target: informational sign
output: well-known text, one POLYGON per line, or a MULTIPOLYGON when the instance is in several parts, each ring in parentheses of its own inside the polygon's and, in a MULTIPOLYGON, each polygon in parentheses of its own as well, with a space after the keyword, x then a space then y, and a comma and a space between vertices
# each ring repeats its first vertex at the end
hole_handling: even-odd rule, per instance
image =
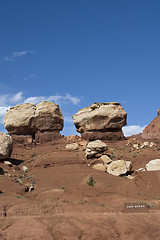
POLYGON ((126 213, 144 213, 148 212, 148 207, 146 203, 124 203, 124 207, 123 212, 126 213))

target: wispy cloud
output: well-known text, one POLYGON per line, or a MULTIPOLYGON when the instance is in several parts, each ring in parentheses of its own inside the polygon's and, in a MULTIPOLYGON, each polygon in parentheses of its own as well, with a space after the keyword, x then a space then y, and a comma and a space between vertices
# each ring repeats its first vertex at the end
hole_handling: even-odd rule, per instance
POLYGON ((17 52, 19 51, 15 51, 12 55, 8 57, 8 56, 4 58, 4 61, 14 61, 16 58, 21 57, 27 54, 29 52, 25 50, 21 51, 17 52))
MULTIPOLYGON (((9 108, 15 105, 25 103, 31 103, 38 104, 39 102, 46 101, 52 101, 59 105, 70 104, 77 105, 80 101, 81 99, 77 97, 73 96, 72 96, 69 94, 68 93, 64 95, 58 95, 58 94, 50 96, 33 96, 26 98, 23 96, 23 92, 19 92, 17 93, 12 95, 10 94, 0 95, 0 124, 3 124, 3 119, 6 112, 9 108)), ((66 117, 66 122, 72 122, 72 118, 68 117, 67 119, 66 117)))
POLYGON ((126 126, 122 128, 123 131, 125 136, 127 137, 133 135, 137 134, 142 133, 142 132, 146 126, 147 125, 143 126, 135 125, 129 125, 131 126, 126 126))
POLYGON ((35 77, 35 74, 31 74, 28 76, 24 77, 24 79, 25 81, 31 79, 35 77))
POLYGON ((50 96, 46 97, 48 96, 38 96, 30 97, 24 100, 24 103, 30 102, 28 103, 34 103, 36 104, 42 101, 52 101, 58 104, 72 103, 72 104, 76 105, 80 102, 80 98, 74 97, 67 93, 68 94, 63 95, 65 96, 61 95, 58 95, 58 94, 50 96))

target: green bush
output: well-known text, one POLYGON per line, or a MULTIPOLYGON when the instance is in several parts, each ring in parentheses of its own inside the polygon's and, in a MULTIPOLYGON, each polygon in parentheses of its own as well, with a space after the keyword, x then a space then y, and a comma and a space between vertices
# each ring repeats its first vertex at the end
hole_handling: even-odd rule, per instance
POLYGON ((89 179, 89 181, 87 181, 87 184, 90 186, 94 187, 94 185, 96 182, 93 177, 92 175, 89 179))

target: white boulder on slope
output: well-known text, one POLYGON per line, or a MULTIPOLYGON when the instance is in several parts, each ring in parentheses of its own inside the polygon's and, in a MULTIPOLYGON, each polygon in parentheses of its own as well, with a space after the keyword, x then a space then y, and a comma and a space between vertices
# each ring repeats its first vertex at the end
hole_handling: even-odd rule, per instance
POLYGON ((0 131, 0 160, 1 160, 5 159, 10 158, 12 151, 12 137, 5 133, 1 133, 0 131))

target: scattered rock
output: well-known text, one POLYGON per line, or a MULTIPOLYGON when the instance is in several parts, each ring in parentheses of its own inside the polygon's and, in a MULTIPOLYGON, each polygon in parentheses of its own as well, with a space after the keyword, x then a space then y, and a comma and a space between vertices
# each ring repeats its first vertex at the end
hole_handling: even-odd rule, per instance
POLYGON ((153 142, 151 142, 149 146, 151 147, 149 148, 156 147, 156 144, 153 142))
POLYGON ((146 165, 147 172, 148 171, 156 171, 160 170, 160 159, 156 159, 149 161, 146 165))
POLYGON ((72 143, 74 144, 67 144, 66 146, 66 150, 68 150, 73 151, 78 149, 78 144, 76 143, 72 143))
POLYGON ((4 161, 4 164, 10 167, 12 167, 12 163, 8 161, 4 161))
POLYGON ((123 132, 122 131, 122 127, 126 125, 126 122, 127 114, 121 106, 120 103, 112 102, 108 103, 95 103, 88 107, 84 108, 80 110, 74 115, 73 116, 73 121, 76 127, 76 130, 81 133, 81 136, 86 139, 93 140, 100 139, 115 140, 119 140, 124 138, 123 132))
POLYGON ((129 175, 125 177, 127 177, 127 179, 131 180, 135 178, 134 176, 129 175))
POLYGON ((133 148, 137 149, 138 150, 139 149, 139 145, 140 144, 137 143, 133 144, 133 148))
POLYGON ((1 133, 0 131, 0 159, 5 159, 10 158, 12 151, 12 145, 13 147, 12 141, 12 137, 5 133, 1 133))
POLYGON ((118 160, 116 161, 114 161, 109 164, 107 168, 107 172, 110 174, 117 176, 123 175, 130 171, 131 169, 131 163, 130 161, 118 160))
POLYGON ((147 171, 143 168, 138 168, 140 169, 136 170, 136 172, 140 172, 147 171))
POLYGON ((107 168, 107 165, 101 164, 96 164, 92 167, 97 170, 104 171, 105 172, 107 168))
POLYGON ((25 173, 26 172, 28 171, 28 168, 25 166, 23 166, 22 169, 25 173))
POLYGON ((106 144, 100 140, 94 140, 96 141, 89 142, 86 147, 86 157, 89 158, 96 157, 100 157, 104 151, 106 151, 108 149, 106 144))
POLYGON ((102 155, 99 159, 101 162, 102 160, 104 164, 108 164, 112 162, 112 159, 109 159, 111 158, 106 155, 102 155))
POLYGON ((143 143, 141 147, 141 148, 150 147, 150 143, 146 141, 146 142, 143 143))

